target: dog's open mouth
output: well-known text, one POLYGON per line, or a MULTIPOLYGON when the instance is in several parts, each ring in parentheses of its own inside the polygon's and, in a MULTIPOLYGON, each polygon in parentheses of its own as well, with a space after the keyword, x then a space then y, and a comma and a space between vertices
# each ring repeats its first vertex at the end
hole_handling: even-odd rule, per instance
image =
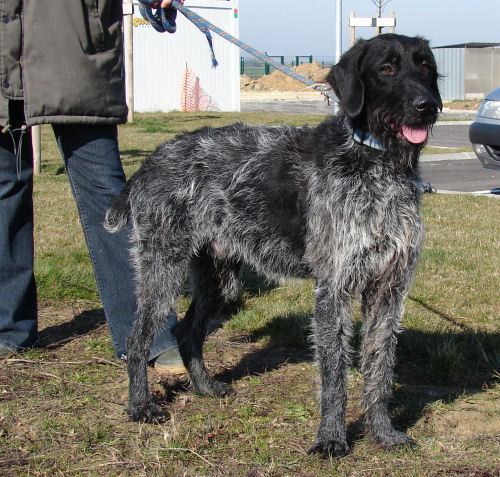
POLYGON ((428 134, 428 125, 412 126, 408 126, 404 125, 398 133, 398 136, 405 139, 409 142, 413 144, 420 144, 426 141, 428 134))

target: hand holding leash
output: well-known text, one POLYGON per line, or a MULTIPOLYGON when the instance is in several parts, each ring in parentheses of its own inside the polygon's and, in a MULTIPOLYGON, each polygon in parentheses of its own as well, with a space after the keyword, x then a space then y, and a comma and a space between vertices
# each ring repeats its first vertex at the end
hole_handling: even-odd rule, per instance
MULTIPOLYGON (((175 0, 162 0, 161 2, 157 0, 141 0, 139 3, 139 10, 142 16, 149 21, 155 30, 162 33, 166 31, 173 34, 176 30, 176 22, 177 12, 176 8, 172 7, 172 2, 175 0), (153 13, 152 9, 156 9, 156 13, 153 13)), ((182 5, 185 0, 179 0, 175 3, 182 5)))

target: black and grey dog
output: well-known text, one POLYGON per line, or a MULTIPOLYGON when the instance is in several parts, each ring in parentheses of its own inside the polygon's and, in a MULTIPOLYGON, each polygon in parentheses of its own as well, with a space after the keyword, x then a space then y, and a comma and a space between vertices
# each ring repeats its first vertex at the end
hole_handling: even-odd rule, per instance
POLYGON ((424 232, 419 214, 419 154, 442 105, 437 85, 436 63, 426 40, 390 34, 356 43, 331 70, 327 79, 340 98, 341 112, 316 127, 270 127, 239 124, 218 128, 205 128, 182 135, 161 145, 134 175, 107 214, 106 227, 113 233, 131 223, 132 256, 136 273, 138 316, 128 343, 128 371, 130 378, 129 415, 135 420, 152 420, 163 412, 152 400, 147 381, 147 358, 154 334, 162 325, 190 270, 193 287, 191 304, 178 332, 179 347, 195 393, 220 396, 231 392, 230 386, 210 378, 201 354, 208 321, 237 290, 239 263, 246 262, 267 278, 312 277, 316 280, 313 339, 321 376, 321 422, 311 452, 344 456, 349 450, 346 438, 346 369, 350 360, 351 322, 349 312, 351 299, 361 297, 364 318, 362 354, 363 398, 368 430, 374 441, 389 446, 413 443, 407 435, 393 428, 387 406, 390 399, 396 343, 405 298, 416 266, 424 232))

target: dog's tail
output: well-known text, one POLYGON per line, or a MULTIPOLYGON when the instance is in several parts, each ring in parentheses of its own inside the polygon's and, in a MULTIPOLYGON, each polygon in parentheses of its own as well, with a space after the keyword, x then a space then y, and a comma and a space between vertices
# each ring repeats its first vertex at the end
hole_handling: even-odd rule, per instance
POLYGON ((116 233, 126 226, 130 219, 130 180, 125 186, 122 191, 117 197, 113 199, 111 206, 108 210, 105 217, 104 226, 109 233, 116 233))

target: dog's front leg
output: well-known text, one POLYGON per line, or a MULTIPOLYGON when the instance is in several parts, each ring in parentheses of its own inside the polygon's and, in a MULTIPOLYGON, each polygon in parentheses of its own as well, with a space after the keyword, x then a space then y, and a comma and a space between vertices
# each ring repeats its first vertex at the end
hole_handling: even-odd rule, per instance
POLYGON ((346 376, 347 366, 350 360, 350 350, 349 341, 352 333, 349 312, 350 299, 347 295, 343 296, 326 280, 318 281, 315 291, 316 307, 313 322, 313 330, 316 358, 320 369, 321 379, 321 396, 320 400, 321 412, 321 421, 314 444, 308 453, 319 453, 326 457, 330 455, 341 456, 347 455, 350 451, 347 441, 345 416, 347 396, 346 376))
POLYGON ((362 372, 364 379, 364 388, 363 401, 366 414, 367 426, 373 441, 388 447, 403 445, 413 445, 416 443, 404 433, 394 430, 388 410, 388 405, 391 395, 393 379, 393 371, 399 326, 404 310, 403 301, 406 294, 406 287, 393 284, 386 284, 378 283, 367 287, 363 293, 362 300, 362 309, 364 317, 362 355, 362 372))

